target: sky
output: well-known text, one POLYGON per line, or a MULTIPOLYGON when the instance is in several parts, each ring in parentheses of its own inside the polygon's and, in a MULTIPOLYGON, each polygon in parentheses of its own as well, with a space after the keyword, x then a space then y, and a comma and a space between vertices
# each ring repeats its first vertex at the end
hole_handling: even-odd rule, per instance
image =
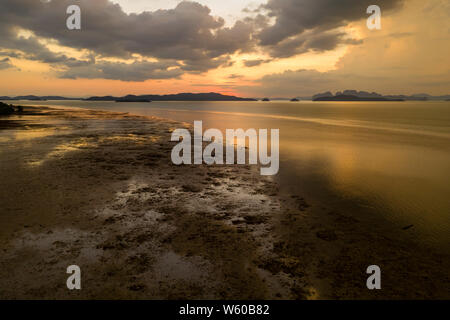
POLYGON ((361 90, 386 94, 405 94, 426 93, 437 95, 450 94, 450 2, 446 0, 379 0, 375 2, 363 0, 204 0, 190 1, 168 0, 1 0, 0 5, 0 96, 11 96, 28 94, 85 97, 95 95, 156 94, 187 92, 217 92, 249 97, 303 97, 326 91, 334 92, 348 89, 361 90), (81 9, 81 30, 68 30, 66 26, 67 6, 78 4, 81 9), (376 3, 381 9, 381 30, 369 30, 366 25, 368 6, 376 3))
MULTIPOLYGON (((210 8, 212 15, 221 17, 225 19, 227 24, 231 24, 246 17, 246 14, 242 11, 245 9, 255 10, 261 5, 265 4, 266 0, 255 0, 251 1, 239 0, 228 0, 224 1, 214 0, 198 0, 197 2, 210 8)), ((124 11, 128 13, 140 13, 144 11, 154 11, 160 9, 172 9, 183 0, 115 0, 111 2, 120 4, 124 11)))

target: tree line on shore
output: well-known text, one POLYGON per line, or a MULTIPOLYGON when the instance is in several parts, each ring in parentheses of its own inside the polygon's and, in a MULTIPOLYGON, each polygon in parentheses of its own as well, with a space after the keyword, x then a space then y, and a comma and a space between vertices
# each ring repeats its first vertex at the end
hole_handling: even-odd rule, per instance
POLYGON ((16 113, 22 113, 23 111, 23 107, 21 106, 14 106, 10 104, 6 104, 2 102, 0 102, 0 115, 8 115, 16 113))

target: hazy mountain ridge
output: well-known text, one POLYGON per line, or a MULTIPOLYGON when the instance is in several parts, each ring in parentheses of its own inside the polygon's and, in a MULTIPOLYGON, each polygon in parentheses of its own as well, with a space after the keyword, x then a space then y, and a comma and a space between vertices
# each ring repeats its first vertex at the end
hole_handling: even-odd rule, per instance
POLYGON ((256 101, 256 99, 239 97, 211 92, 212 93, 184 93, 164 95, 141 95, 111 96, 95 96, 87 98, 70 98, 59 96, 42 96, 28 95, 11 97, 7 96, 0 96, 0 100, 29 100, 33 101, 54 100, 74 100, 97 101, 147 101, 256 101))
POLYGON ((82 100, 82 98, 70 98, 59 96, 42 96, 28 95, 25 95, 21 96, 16 96, 12 97, 6 96, 0 96, 0 100, 5 100, 3 101, 12 100, 25 100, 36 101, 55 100, 82 100))
POLYGON ((164 95, 129 95, 121 97, 114 97, 110 96, 100 97, 92 97, 83 100, 92 101, 132 101, 136 100, 139 101, 143 100, 156 101, 256 101, 255 99, 247 98, 243 98, 234 96, 224 95, 217 93, 210 92, 212 93, 184 93, 164 95))
MULTIPOLYGON (((52 100, 74 100, 97 101, 139 102, 154 101, 256 101, 259 99, 249 98, 243 98, 229 95, 225 95, 218 93, 211 92, 209 93, 183 93, 163 95, 145 95, 107 96, 94 96, 87 98, 56 96, 38 96, 34 95, 8 96, 0 96, 0 101, 19 100, 39 101, 52 100)), ((450 95, 434 96, 424 93, 409 95, 384 95, 374 92, 351 90, 338 91, 335 95, 329 91, 323 93, 319 93, 311 97, 306 96, 290 98, 279 97, 269 99, 274 101, 279 100, 281 101, 298 99, 299 100, 316 100, 320 98, 330 98, 327 100, 333 100, 333 97, 340 96, 351 96, 363 99, 376 101, 397 100, 415 101, 438 100, 446 101, 450 100, 450 95)))
POLYGON ((348 99, 357 100, 357 98, 364 101, 416 101, 439 100, 445 100, 450 99, 450 95, 436 96, 432 96, 428 94, 399 95, 384 95, 374 92, 361 91, 353 90, 344 90, 343 92, 339 91, 334 95, 329 91, 322 93, 317 94, 312 97, 312 100, 317 101, 325 101, 342 100, 348 99), (354 97, 353 99, 350 97, 354 97))

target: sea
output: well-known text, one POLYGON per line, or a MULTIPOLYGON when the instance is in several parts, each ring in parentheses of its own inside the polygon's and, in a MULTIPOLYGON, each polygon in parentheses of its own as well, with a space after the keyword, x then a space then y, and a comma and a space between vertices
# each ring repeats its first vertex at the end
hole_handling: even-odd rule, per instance
POLYGON ((72 107, 122 112, 146 116, 155 116, 190 123, 201 120, 204 128, 231 129, 280 129, 280 172, 273 178, 279 182, 281 192, 300 194, 332 208, 350 211, 354 214, 376 215, 394 229, 404 232, 403 228, 410 227, 419 234, 422 241, 438 248, 448 248, 450 243, 450 102, 440 101, 366 102, 314 102, 310 101, 290 102, 286 101, 254 102, 172 102, 126 103, 82 101, 7 101, 14 104, 60 107, 72 107))

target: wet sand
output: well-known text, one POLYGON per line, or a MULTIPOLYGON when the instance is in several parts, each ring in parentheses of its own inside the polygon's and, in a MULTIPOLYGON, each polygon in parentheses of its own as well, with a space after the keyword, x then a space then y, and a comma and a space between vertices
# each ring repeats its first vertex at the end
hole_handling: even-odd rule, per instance
POLYGON ((170 134, 174 129, 189 125, 161 119, 135 116, 129 114, 83 110, 62 110, 26 107, 24 115, 0 118, 0 298, 9 299, 396 299, 449 298, 449 254, 436 252, 422 244, 412 229, 396 229, 376 217, 357 216, 344 208, 329 208, 314 200, 305 199, 302 194, 281 194, 274 178, 260 176, 257 166, 176 166, 171 163, 170 153, 174 143, 170 142, 170 134), (371 291, 366 288, 366 267, 376 263, 382 268, 382 290, 371 291), (74 263, 82 269, 82 291, 69 291, 66 286, 66 268, 74 263))

